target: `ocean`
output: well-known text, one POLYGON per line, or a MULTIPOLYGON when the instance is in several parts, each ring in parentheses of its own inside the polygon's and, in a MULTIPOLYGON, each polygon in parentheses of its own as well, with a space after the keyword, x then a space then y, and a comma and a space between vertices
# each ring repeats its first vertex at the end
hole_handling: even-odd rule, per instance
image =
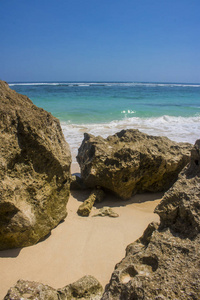
POLYGON ((26 95, 32 100, 34 104, 50 112, 60 120, 64 135, 71 148, 73 162, 75 162, 78 149, 83 139, 84 132, 105 137, 125 129, 131 128, 138 129, 145 133, 153 135, 166 136, 172 140, 179 142, 189 142, 193 144, 196 140, 200 138, 200 84, 162 83, 115 82, 42 82, 37 83, 9 83, 10 87, 19 93, 26 95))

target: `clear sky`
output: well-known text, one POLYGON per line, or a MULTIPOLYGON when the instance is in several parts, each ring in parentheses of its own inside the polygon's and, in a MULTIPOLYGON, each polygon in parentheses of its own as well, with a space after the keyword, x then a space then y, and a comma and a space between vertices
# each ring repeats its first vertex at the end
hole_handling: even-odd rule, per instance
POLYGON ((200 0, 55 0, 0 0, 0 79, 10 82, 15 81, 148 81, 171 82, 187 82, 200 83, 200 0))

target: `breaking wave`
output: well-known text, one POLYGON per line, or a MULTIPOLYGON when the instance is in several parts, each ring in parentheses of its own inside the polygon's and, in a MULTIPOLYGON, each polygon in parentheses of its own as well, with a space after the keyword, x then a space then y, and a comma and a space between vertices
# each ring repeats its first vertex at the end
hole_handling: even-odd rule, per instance
POLYGON ((70 146, 72 152, 73 160, 74 161, 77 154, 78 149, 83 139, 83 134, 86 132, 97 136, 99 135, 105 138, 123 129, 137 129, 143 132, 151 135, 164 136, 169 138, 177 142, 188 142, 194 144, 196 140, 200 138, 200 117, 176 117, 165 115, 164 116, 152 118, 141 118, 137 117, 127 118, 123 120, 117 121, 112 121, 108 123, 96 124, 72 124, 69 122, 61 122, 62 129, 65 137, 70 146))

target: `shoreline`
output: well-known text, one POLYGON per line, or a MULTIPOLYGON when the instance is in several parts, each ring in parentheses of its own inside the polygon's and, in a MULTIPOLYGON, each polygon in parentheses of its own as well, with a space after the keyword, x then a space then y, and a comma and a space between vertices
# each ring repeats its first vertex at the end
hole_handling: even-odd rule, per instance
MULTIPOLYGON (((64 221, 51 231, 51 235, 44 240, 35 245, 19 249, 15 249, 0 251, 0 266, 1 272, 0 279, 1 285, 0 294, 0 298, 3 298, 10 287, 16 284, 17 280, 21 279, 40 282, 51 286, 55 288, 61 288, 79 279, 85 275, 94 275, 100 282, 104 286, 108 283, 115 266, 125 255, 125 249, 127 245, 133 242, 142 235, 148 224, 153 221, 159 221, 159 217, 152 212, 159 202, 163 194, 162 193, 150 194, 141 194, 133 196, 130 200, 126 201, 116 199, 113 195, 107 194, 105 200, 92 209, 90 217, 79 217, 76 212, 80 204, 86 199, 91 191, 72 191, 67 206, 68 215, 64 221), (99 217, 92 217, 96 212, 96 210, 103 206, 110 206, 119 214, 119 218, 99 217)), ((77 163, 72 163, 72 174, 81 172, 77 163)))

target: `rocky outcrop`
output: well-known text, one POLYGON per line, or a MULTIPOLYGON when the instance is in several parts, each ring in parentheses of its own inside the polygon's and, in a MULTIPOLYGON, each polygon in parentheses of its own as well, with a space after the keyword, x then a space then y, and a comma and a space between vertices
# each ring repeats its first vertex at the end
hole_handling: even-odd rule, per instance
POLYGON ((148 226, 141 238, 127 247, 126 252, 126 257, 117 265, 104 294, 101 300, 107 300, 124 299, 128 300, 137 299, 183 299, 200 299, 200 140, 198 140, 192 150, 190 163, 181 173, 176 183, 165 194, 160 204, 156 207, 155 211, 159 214, 161 220, 160 225, 152 223, 148 226))
POLYGON ((103 292, 103 289, 101 285, 93 276, 89 276, 85 276, 74 283, 66 286, 64 288, 56 290, 49 286, 41 283, 21 280, 18 281, 16 285, 8 290, 7 294, 4 298, 4 300, 9 300, 13 299, 17 300, 26 299, 49 300, 73 300, 77 299, 82 300, 100 300, 103 292))
POLYGON ((34 244, 44 237, 67 216, 66 207, 69 195, 71 154, 68 145, 64 138, 59 121, 49 113, 42 109, 37 107, 25 96, 21 95, 10 89, 6 82, 0 81, 0 178, 0 249, 28 246, 34 244))
POLYGON ((98 137, 85 133, 83 142, 78 151, 77 160, 81 169, 81 174, 84 181, 85 185, 91 188, 98 186, 111 191, 120 197, 124 199, 130 198, 133 193, 166 191, 177 179, 178 174, 189 161, 191 144, 171 142, 168 138, 152 136, 142 133, 137 130, 122 130, 122 131, 105 139, 99 136, 98 137))

